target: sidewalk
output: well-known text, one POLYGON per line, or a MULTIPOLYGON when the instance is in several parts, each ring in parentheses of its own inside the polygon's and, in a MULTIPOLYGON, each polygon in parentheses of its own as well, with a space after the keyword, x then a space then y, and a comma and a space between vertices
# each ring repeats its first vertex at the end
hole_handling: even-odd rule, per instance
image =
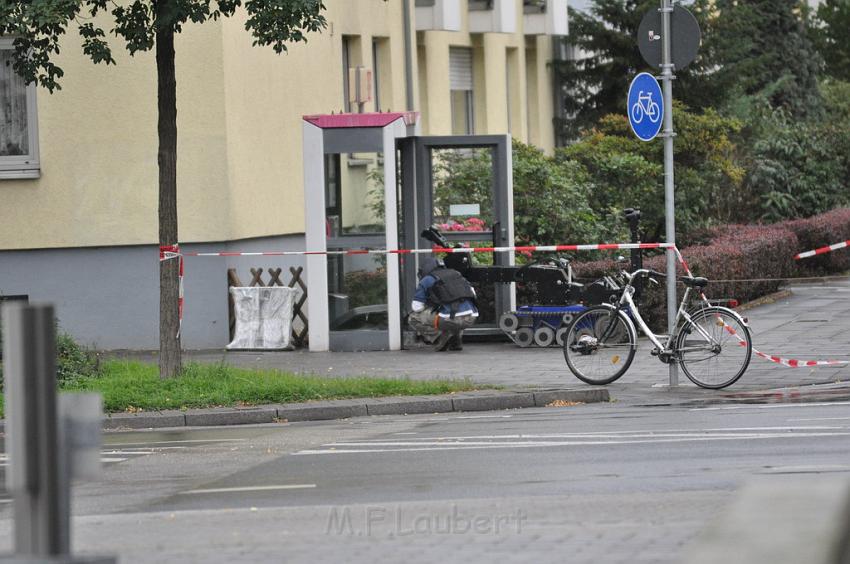
MULTIPOLYGON (((748 370, 735 385, 720 391, 700 389, 679 372, 679 386, 669 387, 668 367, 649 355, 650 343, 642 337, 633 365, 619 381, 604 387, 593 387, 580 382, 569 372, 560 347, 522 349, 511 343, 468 343, 462 352, 436 353, 429 348, 402 351, 310 353, 306 351, 266 352, 187 351, 183 360, 206 363, 223 363, 243 367, 285 370, 296 373, 344 377, 369 376, 420 379, 469 379, 477 383, 501 386, 507 389, 415 398, 382 398, 234 408, 219 408, 169 412, 113 415, 106 421, 105 428, 218 425, 330 419, 370 415, 443 412, 540 407, 555 401, 572 402, 614 401, 620 404, 646 406, 829 401, 850 400, 850 366, 790 368, 753 356, 748 370)), ((774 302, 744 310, 753 332, 754 347, 770 355, 801 360, 850 360, 850 277, 827 284, 793 285, 774 302)), ((115 353, 120 356, 150 361, 153 356, 143 353, 115 353)))
MULTIPOLYGON (((462 352, 436 353, 428 349, 376 352, 355 352, 312 353, 305 351, 260 353, 211 351, 186 352, 186 360, 208 363, 222 362, 236 366, 280 369, 301 373, 340 377, 353 376, 408 377, 413 379, 468 378, 476 382, 512 387, 590 389, 568 371, 561 349, 555 347, 522 349, 511 343, 468 343, 462 352)), ((850 278, 831 281, 828 285, 812 284, 790 286, 791 295, 772 303, 749 309, 742 314, 749 318, 755 348, 772 355, 803 360, 850 360, 850 278)), ((668 367, 649 355, 650 343, 642 337, 632 368, 619 380, 605 387, 614 402, 648 404, 701 399, 719 399, 726 394, 850 381, 850 367, 787 368, 754 356, 748 370, 736 384, 720 392, 697 388, 679 371, 679 387, 668 388, 668 367)))

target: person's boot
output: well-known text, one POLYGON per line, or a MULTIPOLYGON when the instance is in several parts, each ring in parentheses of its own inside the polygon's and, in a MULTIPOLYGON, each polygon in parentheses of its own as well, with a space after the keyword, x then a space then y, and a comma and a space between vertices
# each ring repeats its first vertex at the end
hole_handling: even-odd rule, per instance
POLYGON ((450 331, 444 331, 433 341, 434 350, 439 352, 446 351, 449 347, 452 341, 453 335, 450 331))
POLYGON ((463 350, 463 343, 462 339, 463 331, 458 331, 453 337, 450 342, 449 346, 449 350, 454 351, 459 351, 463 350))

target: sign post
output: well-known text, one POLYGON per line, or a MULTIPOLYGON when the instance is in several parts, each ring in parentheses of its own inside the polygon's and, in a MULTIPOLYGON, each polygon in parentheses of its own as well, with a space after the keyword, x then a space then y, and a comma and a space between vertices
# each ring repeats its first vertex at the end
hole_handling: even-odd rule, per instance
MULTIPOLYGON (((674 171, 673 142, 674 133, 672 115, 672 92, 673 70, 671 20, 673 9, 670 0, 661 0, 662 30, 662 73, 664 108, 664 128, 663 132, 664 144, 665 215, 665 222, 666 242, 675 245, 674 171)), ((676 258, 674 249, 668 247, 667 254, 667 308, 668 330, 671 336, 675 330, 677 301, 676 274, 676 258)), ((669 387, 678 386, 678 365, 674 362, 669 362, 669 387)))
MULTIPOLYGON (((664 140, 664 173, 666 242, 675 245, 676 239, 675 224, 673 139, 675 135, 672 117, 672 92, 673 70, 683 68, 695 60, 701 40, 701 32, 697 21, 688 10, 678 5, 673 6, 671 0, 661 0, 660 9, 648 12, 642 20, 638 30, 638 45, 642 56, 649 65, 661 69, 662 91, 653 77, 644 72, 636 76, 629 91, 627 112, 634 132, 641 140, 648 141, 654 138, 664 123, 661 135, 664 140), (663 100, 660 109, 655 100, 663 100), (649 80, 656 84, 652 89, 649 80), (653 127, 646 123, 648 117, 653 127)), ((667 308, 668 330, 671 335, 675 330, 677 307, 676 268, 677 262, 674 248, 667 249, 667 308)), ((669 362, 669 384, 672 388, 678 385, 678 368, 676 362, 669 362)))

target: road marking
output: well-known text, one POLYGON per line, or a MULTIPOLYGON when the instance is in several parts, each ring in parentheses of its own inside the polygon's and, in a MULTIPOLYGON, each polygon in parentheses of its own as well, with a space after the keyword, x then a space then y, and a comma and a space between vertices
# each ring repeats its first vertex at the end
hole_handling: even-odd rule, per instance
POLYGON ((202 494, 225 493, 243 492, 266 491, 282 490, 303 489, 308 489, 317 488, 316 484, 290 484, 286 485, 280 485, 245 487, 199 489, 177 492, 181 495, 195 495, 202 494))
POLYGON ((798 474, 821 473, 834 473, 839 472, 841 473, 850 471, 850 466, 832 465, 821 465, 819 466, 809 465, 807 466, 783 466, 766 468, 759 472, 759 474, 798 474))
POLYGON ((751 409, 765 409, 788 408, 813 407, 834 406, 850 405, 850 402, 824 402, 820 403, 801 403, 779 404, 754 404, 734 406, 704 407, 706 408, 692 408, 688 411, 707 411, 728 410, 751 409))
POLYGON ((798 418, 788 419, 788 421, 816 421, 839 420, 850 420, 850 417, 827 417, 823 418, 798 418))
MULTIPOLYGON (((675 438, 664 438, 629 440, 593 440, 571 441, 522 441, 500 442, 453 442, 439 441, 431 443, 416 442, 412 443, 398 443, 397 448, 335 448, 335 444, 345 447, 346 443, 335 443, 323 446, 332 447, 324 449, 310 449, 292 453, 296 455, 351 454, 364 453, 405 452, 455 450, 501 449, 508 448, 529 448, 577 446, 601 446, 692 442, 742 440, 760 440, 777 439, 850 436, 850 432, 825 432, 821 433, 780 433, 744 434, 679 436, 675 438)), ((379 447, 394 446, 386 443, 354 443, 349 446, 379 447)))
MULTIPOLYGON (((519 444, 560 444, 560 441, 521 440, 517 441, 489 440, 467 440, 470 439, 461 437, 454 439, 435 438, 429 439, 421 439, 408 442, 397 441, 393 442, 379 441, 374 442, 366 441, 338 442, 330 443, 322 446, 338 447, 375 446, 438 446, 458 444, 464 445, 519 444)), ((772 438, 792 436, 816 436, 822 433, 748 433, 744 434, 728 433, 719 434, 697 433, 684 434, 668 433, 653 433, 625 436, 612 435, 588 437, 597 441, 601 439, 626 443, 637 442, 632 439, 656 439, 660 440, 673 438, 682 440, 691 439, 750 438, 772 438)), ((583 441, 581 436, 566 436, 552 438, 569 438, 578 439, 577 444, 584 444, 591 441, 583 441)), ((850 431, 837 434, 844 435, 850 435, 850 431)), ((525 437, 532 440, 537 437, 525 437)))
POLYGON ((476 415, 474 416, 456 416, 455 419, 479 419, 500 418, 512 418, 514 415, 476 415))
MULTIPOLYGON (((739 427, 733 428, 641 430, 629 431, 605 431, 574 433, 518 434, 484 435, 445 436, 429 437, 412 437, 407 440, 416 441, 471 440, 522 439, 546 439, 569 438, 635 438, 658 437, 703 436, 712 433, 728 433, 744 431, 753 431, 757 432, 770 431, 833 431, 850 429, 848 426, 770 426, 766 427, 739 427)), ((395 441, 398 439, 371 439, 367 441, 355 441, 359 444, 383 444, 395 441)), ((344 443, 332 443, 336 445, 344 443)))

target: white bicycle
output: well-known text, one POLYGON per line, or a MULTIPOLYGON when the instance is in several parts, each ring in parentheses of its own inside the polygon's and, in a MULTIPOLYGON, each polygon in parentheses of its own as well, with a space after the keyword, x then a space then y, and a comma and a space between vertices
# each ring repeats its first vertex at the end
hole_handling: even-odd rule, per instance
POLYGON ((686 289, 676 317, 676 330, 662 343, 663 337, 652 332, 643 319, 633 299, 636 281, 646 278, 657 284, 651 276, 666 276, 662 273, 642 268, 632 273, 621 272, 625 281, 618 302, 614 305, 605 304, 591 307, 575 317, 565 333, 563 349, 566 362, 571 372, 582 381, 594 385, 610 384, 622 376, 632 363, 637 347, 637 333, 633 319, 655 347, 651 353, 665 363, 677 362, 691 381, 702 388, 721 389, 735 383, 748 368, 752 352, 751 336, 746 321, 736 312, 725 307, 711 305, 704 300, 692 311, 686 310, 691 291, 700 291, 708 284, 708 280, 700 277, 680 277, 686 289))
POLYGON ((631 110, 632 120, 636 123, 641 123, 645 115, 653 123, 657 123, 661 116, 660 105, 652 100, 652 94, 641 91, 638 94, 638 101, 632 106, 631 110))

